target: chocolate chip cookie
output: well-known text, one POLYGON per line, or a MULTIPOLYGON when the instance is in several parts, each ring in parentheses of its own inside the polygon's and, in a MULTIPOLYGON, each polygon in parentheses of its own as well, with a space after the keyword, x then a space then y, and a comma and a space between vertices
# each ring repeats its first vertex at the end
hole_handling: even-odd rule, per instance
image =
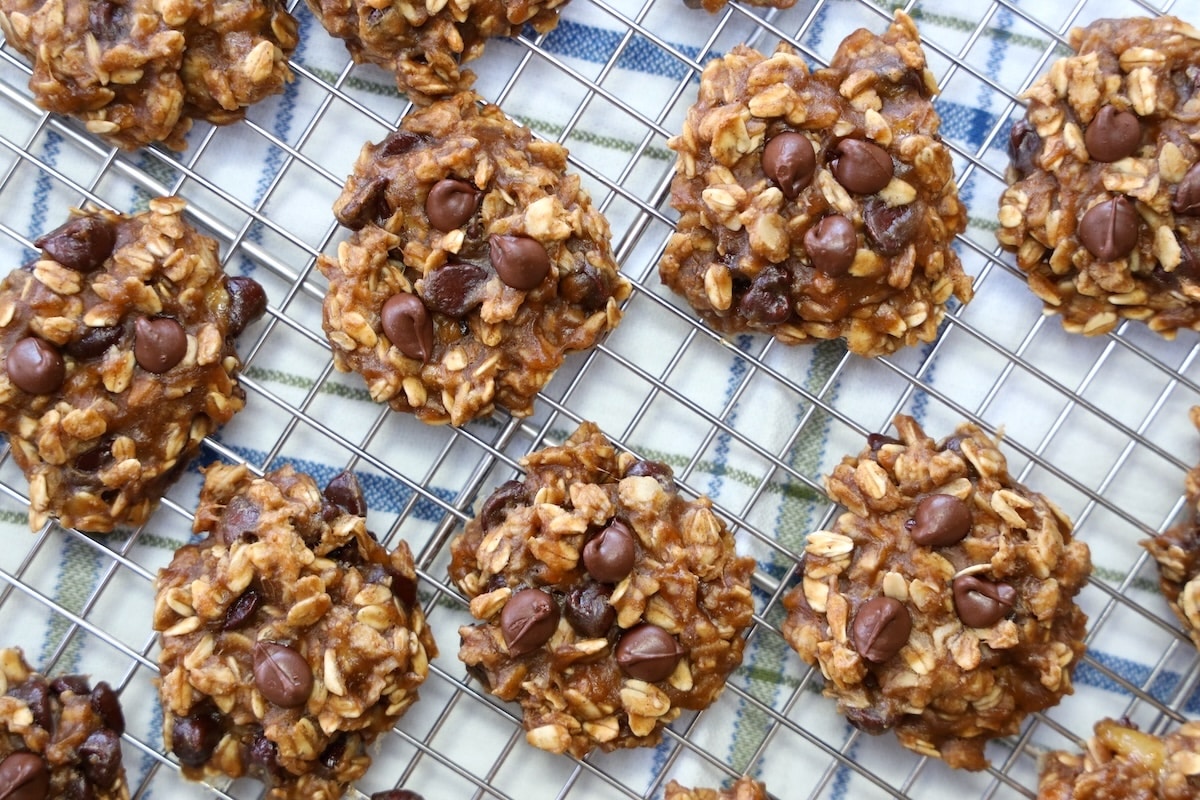
POLYGON ((581 757, 590 751, 653 745, 682 710, 707 708, 722 691, 727 675, 741 663, 745 630, 753 611, 749 582, 754 562, 735 555, 733 537, 704 496, 690 502, 679 495, 669 466, 617 451, 594 424, 585 422, 564 444, 529 454, 522 462, 527 475, 497 487, 452 545, 451 577, 469 599, 471 613, 481 623, 461 627, 459 657, 492 694, 522 704, 527 741, 540 748, 581 757))
POLYGON ((161 633, 160 686, 166 747, 178 758, 187 777, 252 775, 267 784, 270 799, 337 798, 370 766, 369 745, 409 708, 437 650, 417 597, 416 577, 409 547, 403 542, 389 554, 365 527, 366 505, 356 477, 343 472, 320 491, 313 479, 286 466, 257 479, 243 466, 216 465, 208 467, 193 530, 205 538, 181 548, 157 579, 153 628, 161 633))
POLYGON ((1113 330, 1122 319, 1140 320, 1165 337, 1172 338, 1178 329, 1200 329, 1200 150, 1194 133, 1200 113, 1200 31, 1175 17, 1104 19, 1071 31, 1068 40, 1075 53, 1056 62, 1025 94, 1027 114, 1010 129, 1008 187, 1000 199, 998 239, 1027 274, 1029 287, 1070 332, 1096 336, 1113 330))
POLYGON ((748 777, 741 777, 727 789, 720 790, 705 788, 686 788, 673 780, 668 783, 665 789, 665 800, 768 800, 765 785, 748 777))
POLYGON ((1080 754, 1056 751, 1041 758, 1038 800, 1192 800, 1200 795, 1200 722, 1188 722, 1177 730, 1160 737, 1146 733, 1127 723, 1105 718, 1094 726, 1094 736, 1088 741, 1086 751, 1080 754))
POLYGON ((481 56, 488 38, 516 36, 526 24, 539 33, 546 33, 557 25, 561 9, 569 0, 373 0, 307 0, 308 6, 330 34, 344 41, 355 62, 369 62, 390 70, 395 74, 398 89, 416 104, 426 105, 439 98, 469 89, 476 75, 461 66, 481 56))
POLYGON ((463 93, 406 116, 399 129, 378 144, 367 144, 334 207, 338 220, 355 231, 338 249, 336 258, 322 257, 317 266, 329 280, 322 319, 333 350, 335 367, 363 374, 372 399, 415 414, 425 422, 461 425, 500 406, 518 417, 532 413, 534 397, 562 363, 565 353, 589 348, 621 319, 619 304, 631 291, 613 259, 608 222, 593 207, 577 176, 566 172, 566 150, 557 144, 534 141, 529 130, 510 122, 495 105, 480 105, 477 95, 463 93))
POLYGON ((241 365, 233 345, 234 336, 266 310, 263 288, 251 279, 226 277, 218 260, 216 242, 198 233, 183 219, 184 202, 177 198, 158 198, 146 212, 131 217, 107 211, 77 212, 70 221, 34 242, 41 252, 35 262, 9 272, 0 285, 0 429, 8 436, 14 458, 29 480, 30 527, 37 529, 52 515, 64 525, 104 533, 121 524, 141 524, 199 448, 201 440, 244 407, 244 393, 236 381, 241 365))
POLYGON ((71 675, 48 678, 30 669, 19 649, 0 649, 0 675, 3 679, 4 694, 0 696, 0 797, 16 800, 40 800, 44 798, 90 798, 94 800, 128 800, 129 792, 122 760, 121 737, 126 727, 118 696, 106 682, 99 682, 93 688, 87 676, 71 675))
POLYGON ((286 60, 297 44, 297 22, 277 0, 239 0, 217 4, 208 0, 78 0, 68 3, 39 0, 0 0, 0 24, 8 43, 32 61, 33 69, 29 84, 38 105, 49 111, 80 117, 89 131, 127 150, 158 142, 181 151, 194 119, 224 125, 243 118, 247 107, 279 91, 293 77, 286 60))
POLYGON ((807 663, 821 666, 826 692, 850 722, 870 734, 893 729, 902 744, 920 754, 942 758, 952 766, 975 770, 985 768, 984 747, 988 739, 1015 733, 1025 715, 1051 707, 1072 690, 1071 673, 1082 653, 1086 617, 1073 600, 1091 572, 1088 546, 1072 537, 1072 524, 1052 502, 1012 480, 997 444, 973 424, 964 424, 940 445, 927 437, 915 420, 902 414, 894 420, 899 439, 874 434, 858 457, 846 457, 825 481, 829 496, 847 509, 829 530, 809 533, 799 571, 802 582, 785 595, 784 637, 807 663))
POLYGON ((864 356, 884 355, 904 345, 933 340, 951 296, 968 302, 973 290, 951 245, 968 219, 954 184, 950 151, 937 135, 940 121, 930 101, 936 89, 911 19, 898 10, 894 22, 881 37, 861 29, 843 41, 828 68, 810 72, 802 58, 784 43, 769 58, 742 44, 709 63, 702 75, 697 102, 689 109, 682 133, 668 142, 678 155, 670 200, 681 216, 658 267, 664 283, 683 296, 708 324, 723 332, 759 331, 791 344, 844 337, 850 350, 864 356))

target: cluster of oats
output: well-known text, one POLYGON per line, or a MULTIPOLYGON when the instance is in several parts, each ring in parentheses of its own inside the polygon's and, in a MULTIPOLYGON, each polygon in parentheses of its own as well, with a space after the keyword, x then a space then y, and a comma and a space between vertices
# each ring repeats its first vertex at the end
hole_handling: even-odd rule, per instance
POLYGON ((765 785, 748 777, 742 777, 735 781, 729 788, 720 790, 707 788, 686 788, 673 780, 668 783, 665 789, 665 800, 767 800, 765 785))

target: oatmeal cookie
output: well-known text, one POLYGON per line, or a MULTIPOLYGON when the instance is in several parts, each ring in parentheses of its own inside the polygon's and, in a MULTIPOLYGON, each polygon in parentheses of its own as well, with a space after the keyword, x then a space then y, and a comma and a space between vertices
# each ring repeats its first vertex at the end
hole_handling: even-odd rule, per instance
POLYGON ((1029 101, 1025 117, 1013 125, 1010 137, 1009 187, 1000 198, 998 239, 1027 274, 1029 287, 1070 332, 1094 336, 1113 330, 1122 318, 1144 321, 1152 330, 1170 339, 1180 329, 1200 330, 1200 147, 1195 134, 1200 117, 1200 30, 1172 16, 1153 18, 1103 19, 1069 33, 1069 44, 1077 52, 1056 62, 1023 96, 1029 101))
POLYGON ((266 783, 270 800, 330 800, 341 797, 350 783, 363 775, 372 761, 366 750, 379 734, 389 730, 414 701, 437 649, 419 603, 412 555, 404 541, 389 554, 365 527, 366 506, 357 480, 348 471, 334 478, 322 492, 311 478, 286 466, 257 479, 243 466, 218 465, 208 467, 193 530, 206 538, 179 549, 157 580, 153 627, 162 635, 160 696, 164 713, 164 740, 189 778, 252 775, 266 783))
POLYGON ((117 695, 106 682, 98 682, 93 689, 87 676, 71 675, 48 678, 31 670, 19 649, 0 649, 0 677, 4 694, 0 695, 0 796, 14 800, 50 798, 89 798, 93 800, 128 800, 130 795, 122 760, 121 739, 126 725, 117 695))
MULTIPOLYGON (((1188 512, 1186 520, 1140 543, 1155 557, 1159 570, 1159 585, 1167 602, 1196 646, 1200 649, 1200 464, 1186 474, 1185 484, 1188 512)), ((1200 430, 1200 405, 1191 409, 1190 416, 1194 425, 1200 430)))
POLYGON ((727 789, 719 790, 704 788, 687 789, 672 779, 665 788, 665 800, 768 800, 765 785, 748 777, 741 777, 727 789))
POLYGON ((1200 795, 1200 722, 1188 722, 1176 731, 1161 737, 1139 731, 1135 726, 1105 718, 1094 726, 1094 736, 1088 741, 1086 752, 1080 754, 1055 751, 1041 759, 1038 800, 1193 800, 1200 795))
POLYGON ((80 117, 89 131, 127 150, 158 142, 179 150, 186 148, 185 135, 197 119, 221 125, 242 119, 248 106, 280 91, 293 77, 286 60, 297 45, 297 23, 279 0, 122 0, 0 0, 0 25, 8 42, 33 62, 29 86, 38 105, 49 111, 80 117))
POLYGON ((368 62, 393 71, 400 91, 416 104, 423 105, 470 88, 476 75, 461 66, 481 56, 488 38, 516 36, 526 24, 545 34, 558 24, 559 14, 568 0, 413 0, 307 0, 307 5, 331 35, 343 40, 356 63, 368 62))
POLYGON ((658 268, 663 282, 684 297, 708 324, 722 332, 759 331, 791 344, 844 337, 850 350, 866 357, 889 353, 904 345, 934 339, 951 295, 966 303, 973 290, 951 245, 968 220, 954 183, 950 153, 937 134, 940 121, 929 99, 937 91, 911 19, 899 11, 883 37, 861 29, 843 41, 829 67, 811 73, 802 58, 784 43, 769 58, 741 44, 704 68, 697 102, 689 109, 682 133, 668 142, 678 155, 670 202, 681 214, 658 268))
POLYGON ((266 310, 263 288, 249 278, 227 278, 218 260, 216 242, 196 232, 181 216, 186 204, 178 198, 158 198, 145 213, 129 216, 101 210, 77 212, 70 221, 34 242, 42 251, 35 262, 10 272, 0 285, 0 428, 9 438, 13 455, 29 481, 30 527, 37 529, 52 515, 68 526, 96 532, 110 532, 117 524, 141 524, 199 448, 201 440, 244 407, 244 392, 235 380, 241 367, 232 339, 266 310))
POLYGON ((529 130, 510 122, 495 105, 479 106, 476 95, 463 93, 406 116, 399 129, 378 144, 367 144, 334 209, 338 219, 355 232, 339 246, 336 258, 322 257, 317 265, 329 280, 323 319, 337 368, 363 374, 372 398, 416 415, 425 422, 460 425, 500 407, 519 417, 532 413, 534 396, 548 382, 568 352, 587 349, 620 321, 619 303, 631 291, 613 259, 608 222, 593 207, 577 176, 566 172, 566 150, 557 144, 534 141, 529 130))
POLYGON ((742 662, 743 631, 754 612, 749 583, 754 561, 735 555, 733 537, 705 497, 690 502, 679 495, 669 466, 617 451, 594 424, 586 422, 562 445, 532 453, 523 460, 525 479, 500 485, 452 544, 451 577, 469 599, 471 613, 481 623, 460 628, 460 658, 493 695, 522 704, 527 741, 541 748, 582 757, 591 750, 654 745, 681 710, 707 708, 723 690, 728 674, 742 662))
POLYGON ((943 758, 951 766, 977 770, 986 766, 983 750, 988 739, 1015 733, 1026 714, 1048 708, 1072 691, 1071 673, 1082 653, 1086 617, 1073 600, 1091 572, 1088 546, 1072 537, 1072 523, 1047 499, 1012 480, 997 444, 976 426, 963 423, 948 440, 936 445, 910 416, 899 415, 894 421, 899 440, 874 434, 858 457, 846 457, 825 481, 830 497, 848 509, 829 530, 809 533, 799 571, 803 582, 785 594, 784 637, 806 662, 819 666, 825 678, 825 691, 851 723, 870 734, 893 729, 903 745, 921 754, 943 758))

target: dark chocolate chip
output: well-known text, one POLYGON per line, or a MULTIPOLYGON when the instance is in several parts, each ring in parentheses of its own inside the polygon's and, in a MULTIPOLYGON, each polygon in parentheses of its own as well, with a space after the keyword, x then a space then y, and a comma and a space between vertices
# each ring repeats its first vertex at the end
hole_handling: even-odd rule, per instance
POLYGON ((922 499, 918 504, 915 511, 910 532, 912 539, 919 545, 931 547, 945 547, 955 544, 965 538, 970 531, 972 523, 972 517, 968 504, 955 496, 944 494, 932 494, 922 499))
POLYGON ((116 693, 107 682, 100 681, 90 693, 90 704, 93 710, 98 714, 105 725, 119 735, 125 733, 125 721, 118 697, 116 693))
POLYGON ((1085 130, 1084 137, 1086 149, 1093 160, 1101 162, 1114 162, 1131 155, 1137 151, 1141 137, 1140 123, 1136 115, 1126 110, 1120 110, 1111 105, 1105 105, 1099 111, 1085 130))
POLYGON ((74 468, 83 472, 97 472, 110 457, 112 440, 106 436, 101 443, 77 456, 74 462, 74 468))
POLYGON ((673 471, 666 463, 648 460, 640 460, 633 463, 626 472, 626 477, 653 477, 658 481, 663 490, 669 493, 677 490, 673 475, 673 471))
POLYGON ((370 800, 425 800, 422 796, 409 790, 399 789, 393 789, 374 793, 370 796, 370 800))
POLYGON ((406 356, 424 363, 429 361, 432 355, 434 346, 434 328, 433 321, 425 305, 417 295, 405 291, 391 296, 384 304, 381 311, 381 323, 385 334, 389 341, 406 356))
POLYGON ((79 754, 83 771, 88 780, 95 785, 104 788, 113 786, 120 774, 122 761, 121 755, 120 738, 113 730, 104 728, 92 732, 79 747, 79 754))
POLYGON ((182 764, 191 767, 200 767, 208 761, 220 741, 222 734, 220 726, 211 714, 201 712, 184 717, 177 717, 172 727, 171 749, 182 764))
POLYGON ((512 656, 522 656, 537 649, 554 634, 560 618, 560 611, 552 596, 546 592, 533 587, 512 594, 500 614, 501 633, 512 656))
POLYGON ((142 317, 135 320, 134 353, 137 363, 148 372, 159 374, 167 372, 181 361, 187 352, 187 336, 180 322, 168 317, 158 317, 152 318, 142 317))
POLYGON ((871 194, 879 191, 889 184, 894 174, 893 162, 888 152, 878 145, 861 139, 844 139, 835 146, 831 169, 838 182, 849 191, 861 194, 871 194))
POLYGON ((230 336, 237 336, 247 327, 265 314, 267 307, 267 298, 264 290, 258 282, 251 278, 243 276, 235 276, 227 279, 226 288, 230 298, 228 317, 228 331, 230 336))
POLYGON ((0 764, 0 800, 47 800, 49 793, 49 772, 43 759, 34 753, 26 752, 16 752, 7 756, 0 764))
POLYGON ((1138 237, 1138 214, 1132 203, 1123 196, 1119 195, 1094 206, 1085 213, 1079 222, 1078 235, 1081 242, 1094 257, 1103 262, 1109 262, 1125 257, 1135 249, 1138 237))
POLYGON ((393 570, 388 570, 392 577, 391 588, 394 596, 395 596, 410 609, 416 605, 417 601, 417 583, 414 579, 393 570))
POLYGON ((295 708, 305 704, 312 692, 314 681, 312 670, 305 658, 295 649, 279 643, 260 641, 255 645, 253 653, 253 669, 255 685, 268 701, 282 708, 295 708))
POLYGON ((332 478, 323 490, 323 496, 326 501, 349 515, 365 518, 368 510, 364 494, 360 483, 356 475, 351 470, 344 470, 332 478))
POLYGON ((53 720, 50 695, 51 689, 45 680, 39 677, 35 677, 9 689, 9 695, 25 703, 30 709, 35 725, 42 729, 53 730, 53 720))
POLYGON ((391 213, 386 203, 387 178, 376 176, 366 180, 351 180, 348 192, 339 199, 333 211, 340 224, 352 230, 359 230, 378 219, 387 219, 391 213))
POLYGON ((257 527, 259 518, 259 508, 253 501, 243 495, 234 495, 223 510, 220 518, 214 528, 214 535, 219 542, 228 546, 240 541, 247 535, 253 535, 257 527))
POLYGON ((483 301, 483 288, 489 277, 488 270, 479 265, 462 262, 450 262, 429 273, 424 279, 422 293, 426 306, 431 310, 456 319, 463 317, 483 301))
POLYGON ((594 579, 603 583, 617 583, 626 577, 632 569, 636 558, 637 550, 633 533, 629 526, 622 520, 615 519, 585 544, 582 553, 582 558, 586 569, 594 579))
POLYGON ((642 623, 630 629, 622 636, 615 649, 615 656, 620 669, 626 674, 633 678, 653 683, 663 680, 670 676, 686 651, 674 637, 665 630, 651 623, 642 623))
POLYGON ((869 240, 873 243, 876 251, 885 256, 894 256, 900 254, 916 235, 919 222, 916 203, 911 203, 898 206, 889 206, 880 199, 874 198, 865 204, 863 212, 864 223, 869 240))
POLYGON ((791 316, 791 273, 784 265, 771 264, 764 267, 754 279, 749 288, 742 296, 738 303, 738 313, 749 322, 766 325, 772 325, 784 322, 791 316))
POLYGON ((8 376, 16 387, 31 394, 49 394, 58 390, 64 382, 66 372, 65 363, 60 353, 49 343, 39 338, 31 336, 19 340, 9 351, 5 365, 8 376))
POLYGON ((450 232, 462 226, 474 215, 481 197, 480 192, 472 185, 463 181, 449 178, 437 182, 430 190, 425 203, 425 210, 431 226, 442 232, 450 232))
POLYGON ((64 346, 64 351, 69 355, 78 360, 90 359, 102 355, 110 348, 120 343, 124 335, 124 327, 120 325, 113 326, 85 327, 81 335, 64 346))
POLYGON ((528 494, 523 483, 517 480, 509 480, 497 487, 482 505, 479 514, 481 525, 485 533, 503 522, 509 509, 524 504, 528 502, 528 494))
POLYGON ((1017 597, 1016 590, 1008 584, 985 580, 972 575, 961 575, 953 580, 953 594, 955 609, 961 621, 969 627, 978 628, 989 627, 1004 618, 1013 610, 1017 597))
POLYGON ((580 636, 587 638, 605 638, 616 619, 616 611, 609 601, 612 587, 599 583, 589 582, 571 589, 564 600, 563 615, 567 621, 580 636))
POLYGON ((764 173, 777 185, 786 198, 794 200, 807 185, 811 182, 816 170, 816 159, 812 144, 806 136, 796 132, 788 131, 776 135, 767 141, 763 151, 762 160, 764 173))
POLYGON ((1010 131, 1008 147, 1009 158, 1019 177, 1023 178, 1037 169, 1037 160, 1040 154, 1042 142, 1033 125, 1026 118, 1014 122, 1010 131))
POLYGON ((872 451, 879 451, 883 446, 891 444, 896 445, 902 445, 903 442, 893 437, 878 433, 870 433, 867 438, 867 446, 872 451))
POLYGON ((489 258, 501 280, 507 285, 517 290, 528 291, 538 287, 543 281, 550 270, 550 260, 544 246, 535 239, 525 236, 492 234, 489 238, 489 258))
POLYGON ((567 302, 589 311, 594 311, 604 307, 612 293, 603 276, 594 266, 584 263, 577 270, 562 276, 559 282, 559 293, 567 302))
POLYGON ((804 245, 814 269, 832 277, 838 277, 845 274, 853 264, 858 246, 857 236, 852 222, 844 215, 836 214, 825 217, 807 231, 804 237, 804 245))
POLYGON ((96 216, 86 216, 76 218, 55 230, 37 239, 34 244, 52 259, 67 268, 84 274, 99 268, 112 253, 115 243, 115 231, 109 223, 96 216))
POLYGON ((249 622, 260 605, 262 599, 260 594, 252 588, 248 588, 230 604, 222 621, 221 630, 225 631, 239 629, 249 622))
POLYGON ((423 136, 401 129, 391 133, 379 144, 379 152, 381 156, 397 156, 408 152, 425 140, 423 136))
POLYGON ((346 755, 346 737, 343 733, 329 743, 329 744, 321 754, 319 760, 326 768, 332 771, 336 769, 338 765, 344 762, 346 755))
POLYGON ((912 627, 911 613, 901 602, 889 597, 880 596, 867 601, 857 611, 852 626, 852 637, 855 648, 861 657, 873 663, 881 663, 891 658, 907 643, 912 627))
POLYGON ((80 696, 88 696, 91 692, 90 682, 87 677, 82 675, 65 675, 54 678, 49 684, 49 688, 52 693, 59 695, 68 691, 80 696))
POLYGON ((1190 167, 1177 187, 1172 202, 1172 209, 1176 215, 1200 216, 1200 162, 1190 167))

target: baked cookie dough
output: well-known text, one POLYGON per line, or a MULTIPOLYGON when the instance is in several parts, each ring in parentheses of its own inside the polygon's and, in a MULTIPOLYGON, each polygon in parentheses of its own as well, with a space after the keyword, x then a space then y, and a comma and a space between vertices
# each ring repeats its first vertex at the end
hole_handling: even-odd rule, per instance
POLYGON ((705 788, 686 788, 673 780, 668 783, 665 789, 665 800, 768 800, 765 785, 748 777, 742 777, 728 788, 720 790, 705 788))
POLYGON ((558 24, 559 13, 569 0, 446 0, 439 3, 422 0, 306 0, 309 8, 330 34, 343 40, 356 63, 368 62, 393 71, 400 91, 416 104, 423 105, 470 88, 476 75, 461 66, 481 56, 488 38, 516 36, 526 24, 545 34, 558 24))
POLYGON ((1085 616, 1073 601, 1092 569, 1087 545, 1072 537, 1072 523, 1048 499, 1012 480, 997 444, 975 425, 963 424, 944 443, 934 443, 911 417, 900 415, 894 421, 899 439, 874 434, 858 457, 846 457, 826 480, 828 495, 847 509, 829 530, 809 533, 799 571, 802 582, 785 595, 784 637, 807 663, 819 666, 825 678, 825 692, 854 726, 873 734, 892 728, 903 745, 923 755, 939 757, 955 768, 984 769, 986 740, 1015 733, 1025 715, 1048 708, 1072 691, 1071 672, 1084 650, 1085 616))
POLYGON ((1188 722, 1176 731, 1161 737, 1142 732, 1132 725, 1106 718, 1094 726, 1094 736, 1088 741, 1086 751, 1080 754, 1057 751, 1048 754, 1041 759, 1038 800, 1193 800, 1200 795, 1200 722, 1188 722))
POLYGON ((0 25, 9 44, 32 61, 33 69, 29 85, 37 104, 46 110, 80 117, 89 131, 127 150, 161 141, 177 151, 186 148, 185 136, 196 119, 222 125, 243 119, 246 107, 280 91, 293 77, 286 60, 297 44, 297 24, 279 0, 169 0, 0 0, 0 25))
POLYGON ((267 785, 270 800, 337 799, 371 764, 367 749, 379 734, 389 730, 414 701, 437 649, 418 601, 414 564, 406 542, 388 554, 365 527, 366 506, 357 480, 348 471, 334 478, 322 492, 311 478, 286 466, 257 479, 243 466, 217 465, 208 467, 193 528, 204 540, 181 548, 157 579, 153 629, 161 633, 160 692, 164 715, 164 740, 189 778, 252 775, 267 785))
POLYGON ((683 296, 710 326, 727 333, 750 331, 769 333, 786 344, 844 337, 850 350, 865 357, 889 353, 902 346, 934 339, 951 295, 966 303, 972 296, 972 286, 951 246, 955 235, 966 229, 966 212, 956 193, 950 152, 937 135, 940 121, 929 99, 937 91, 911 19, 900 11, 882 37, 861 29, 842 42, 829 67, 811 73, 802 58, 784 43, 769 58, 742 44, 709 63, 702 75, 697 102, 689 109, 682 133, 667 142, 678 154, 670 201, 681 215, 658 267, 664 284, 683 296))
POLYGON ((3 679, 4 694, 0 696, 0 796, 14 800, 50 798, 89 798, 93 800, 129 800, 129 790, 123 765, 120 739, 126 726, 117 695, 106 682, 98 682, 93 689, 87 676, 73 675, 48 678, 31 669, 18 648, 0 649, 0 675, 3 679))
POLYGON ((617 451, 593 423, 584 422, 562 446, 549 447, 523 458, 526 478, 503 483, 482 505, 478 515, 451 544, 450 576, 469 599, 471 613, 481 623, 461 627, 459 657, 493 695, 522 704, 527 741, 543 749, 582 757, 591 750, 655 745, 682 709, 705 709, 720 693, 730 672, 741 663, 746 628, 754 610, 749 586, 754 560, 735 555, 733 536, 704 497, 689 501, 679 495, 669 466, 617 451))
POLYGON ((52 515, 64 525, 105 533, 119 524, 141 524, 199 447, 201 440, 244 407, 244 392, 235 380, 241 367, 232 339, 266 310, 263 289, 251 279, 225 277, 213 240, 195 231, 181 216, 186 204, 176 197, 151 200, 148 211, 130 217, 103 210, 75 212, 71 220, 34 242, 42 251, 35 262, 9 272, 0 285, 0 429, 9 437, 13 456, 29 481, 29 523, 36 530, 52 515))
POLYGON ((1005 248, 1016 253, 1016 264, 1027 273, 1029 286, 1070 332, 1094 336, 1113 330, 1122 319, 1140 320, 1162 336, 1172 338, 1178 329, 1200 329, 1200 147, 1195 134, 1200 112, 1200 31, 1175 17, 1104 19, 1071 31, 1068 41, 1076 54, 1058 60, 1023 96, 1029 102, 1025 117, 1013 125, 1010 138, 1009 187, 1000 198, 998 239, 1005 248))
POLYGON ((510 122, 495 105, 480 106, 477 95, 463 93, 406 116, 399 129, 378 144, 367 144, 334 207, 338 220, 355 232, 339 246, 336 258, 321 257, 317 265, 329 281, 322 319, 338 369, 363 374, 372 399, 415 414, 425 422, 461 425, 500 407, 519 417, 532 414, 534 397, 562 363, 565 353, 589 348, 621 319, 619 304, 631 291, 613 259, 608 223, 594 207, 576 175, 566 173, 566 150, 557 144, 534 141, 529 130, 510 122))

